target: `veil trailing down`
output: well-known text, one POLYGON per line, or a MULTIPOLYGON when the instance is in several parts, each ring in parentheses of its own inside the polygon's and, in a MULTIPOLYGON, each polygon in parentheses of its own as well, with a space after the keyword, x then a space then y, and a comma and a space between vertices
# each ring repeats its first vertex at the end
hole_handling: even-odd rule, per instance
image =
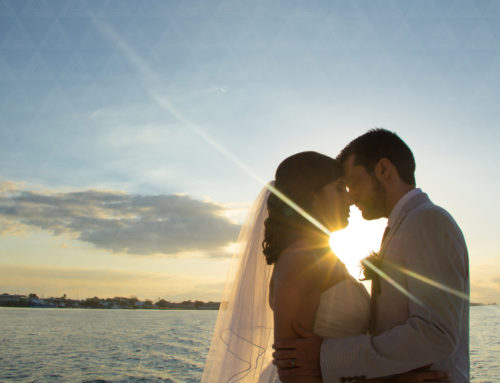
MULTIPOLYGON (((235 253, 228 273, 214 332, 201 383, 258 382, 262 372, 272 359, 273 323, 273 313, 268 303, 269 285, 272 273, 272 266, 268 266, 262 251, 262 244, 264 237, 264 222, 267 217, 267 210, 266 203, 270 192, 267 185, 261 192, 254 203, 240 232, 235 253)), ((269 382, 270 377, 264 379, 269 382)), ((268 367, 269 373, 273 371, 268 367)))

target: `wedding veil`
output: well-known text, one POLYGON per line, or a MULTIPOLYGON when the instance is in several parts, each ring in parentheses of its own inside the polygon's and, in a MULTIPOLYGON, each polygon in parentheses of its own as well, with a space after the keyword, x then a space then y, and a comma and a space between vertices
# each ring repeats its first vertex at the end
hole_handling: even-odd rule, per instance
POLYGON ((267 186, 261 192, 252 207, 238 237, 237 247, 228 273, 214 332, 201 383, 257 382, 262 371, 271 361, 271 348, 273 337, 273 314, 268 302, 269 284, 273 268, 267 264, 261 248, 264 237, 264 222, 267 217, 266 203, 270 192, 267 186))

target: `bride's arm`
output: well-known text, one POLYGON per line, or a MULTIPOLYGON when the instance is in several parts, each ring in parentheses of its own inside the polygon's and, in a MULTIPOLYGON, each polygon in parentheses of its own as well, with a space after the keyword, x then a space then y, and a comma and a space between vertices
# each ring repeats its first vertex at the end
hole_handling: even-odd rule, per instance
MULTIPOLYGON (((311 254, 290 251, 281 254, 274 268, 272 299, 274 310, 274 341, 297 338, 300 336, 293 329, 292 322, 296 321, 305 329, 312 331, 314 320, 320 297, 324 284, 317 267, 311 259, 311 254)), ((317 383, 322 381, 320 376, 295 376, 280 378, 285 383, 317 383)), ((280 361, 280 367, 289 368, 301 368, 301 366, 293 366, 294 361, 285 359, 280 361)))

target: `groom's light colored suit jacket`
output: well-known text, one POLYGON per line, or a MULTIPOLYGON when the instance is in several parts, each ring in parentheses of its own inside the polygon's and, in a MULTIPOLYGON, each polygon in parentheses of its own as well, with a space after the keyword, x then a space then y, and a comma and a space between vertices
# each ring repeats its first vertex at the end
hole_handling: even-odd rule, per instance
POLYGON ((425 193, 419 192, 406 202, 393 222, 381 248, 383 258, 382 271, 409 293, 408 296, 382 277, 380 284, 380 294, 375 294, 375 321, 373 334, 336 339, 327 339, 323 341, 321 352, 321 366, 324 383, 352 381, 349 377, 364 376, 368 378, 387 376, 430 365, 431 369, 449 372, 454 383, 469 382, 469 302, 466 298, 469 294, 469 270, 467 249, 461 230, 450 215, 443 209, 433 204, 425 193))

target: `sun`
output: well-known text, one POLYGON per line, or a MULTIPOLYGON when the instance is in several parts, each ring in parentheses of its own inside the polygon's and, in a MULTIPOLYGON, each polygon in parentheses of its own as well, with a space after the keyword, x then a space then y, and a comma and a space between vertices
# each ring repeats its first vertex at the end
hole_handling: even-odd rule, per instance
POLYGON ((379 251, 381 240, 383 232, 387 223, 387 219, 381 219, 370 221, 364 220, 359 209, 353 205, 350 209, 350 214, 349 225, 344 229, 332 233, 330 237, 330 245, 333 251, 341 261, 345 264, 349 271, 354 277, 359 278, 361 274, 360 261, 372 251, 379 251))

